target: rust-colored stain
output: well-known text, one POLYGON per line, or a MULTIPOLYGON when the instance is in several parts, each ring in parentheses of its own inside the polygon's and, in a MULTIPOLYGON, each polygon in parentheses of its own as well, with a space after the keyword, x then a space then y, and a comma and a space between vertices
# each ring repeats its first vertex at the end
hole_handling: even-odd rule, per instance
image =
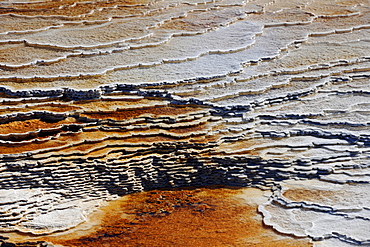
POLYGON ((205 129, 206 124, 201 124, 196 126, 186 127, 174 128, 169 130, 170 132, 180 134, 189 133, 193 133, 201 131, 204 131, 205 129))
POLYGON ((52 140, 37 142, 28 143, 14 144, 0 144, 0 154, 13 154, 32 151, 46 149, 64 146, 68 144, 73 141, 80 141, 80 134, 78 133, 74 133, 66 136, 61 136, 56 140, 52 140))
POLYGON ((138 108, 132 109, 128 109, 121 111, 109 112, 89 113, 85 113, 81 115, 91 118, 98 119, 105 119, 122 120, 131 119, 139 116, 145 114, 152 114, 155 116, 176 116, 182 114, 184 114, 201 110, 202 108, 183 107, 169 106, 163 107, 148 107, 137 109, 138 108))
POLYGON ((72 106, 64 105, 54 105, 50 104, 50 105, 33 106, 29 107, 29 109, 36 110, 41 110, 41 109, 45 111, 60 112, 69 112, 71 111, 80 109, 80 108, 72 106))
POLYGON ((54 128, 58 127, 63 124, 67 124, 71 123, 70 119, 63 120, 55 123, 53 122, 49 122, 43 121, 39 119, 29 119, 31 120, 20 121, 16 121, 10 122, 6 124, 0 124, 0 134, 19 133, 23 133, 40 130, 41 129, 47 129, 54 128))
POLYGON ((133 98, 131 99, 125 99, 105 100, 101 100, 81 101, 77 101, 73 102, 73 105, 75 105, 81 108, 82 107, 87 110, 91 109, 108 110, 116 109, 118 107, 132 106, 143 105, 158 104, 165 105, 165 103, 160 101, 154 100, 150 100, 143 98, 136 98, 138 99, 133 98))
POLYGON ((123 200, 118 200, 101 209, 104 213, 103 219, 95 232, 87 236, 73 238, 73 233, 63 237, 47 237, 47 241, 65 246, 89 246, 93 247, 108 246, 190 246, 198 247, 207 246, 296 246, 313 246, 308 239, 299 239, 281 235, 275 232, 270 228, 264 226, 260 216, 257 212, 257 205, 244 203, 235 196, 241 192, 234 188, 210 187, 206 188, 167 190, 156 190, 129 195, 123 200))

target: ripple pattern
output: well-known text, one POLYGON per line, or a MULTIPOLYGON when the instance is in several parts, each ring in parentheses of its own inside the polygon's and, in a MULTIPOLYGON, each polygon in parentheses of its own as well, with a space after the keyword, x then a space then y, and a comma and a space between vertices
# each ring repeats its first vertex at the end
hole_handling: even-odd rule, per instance
POLYGON ((172 0, 54 1, 10 0, 0 2, 0 173, 0 232, 16 231, 43 234, 69 229, 84 221, 103 202, 128 193, 164 187, 200 186, 219 184, 256 187, 273 191, 269 202, 259 207, 265 223, 282 233, 311 238, 319 246, 370 245, 369 195, 370 112, 370 3, 364 0, 335 1, 315 0, 274 1, 270 0, 172 0))

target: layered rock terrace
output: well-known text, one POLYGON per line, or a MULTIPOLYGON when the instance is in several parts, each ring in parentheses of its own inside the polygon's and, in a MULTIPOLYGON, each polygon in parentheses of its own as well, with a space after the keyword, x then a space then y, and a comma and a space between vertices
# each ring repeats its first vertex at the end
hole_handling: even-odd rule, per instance
POLYGON ((266 1, 216 0, 210 1, 192 0, 157 1, 153 0, 75 1, 0 1, 0 231, 45 234, 71 229, 81 223, 104 202, 129 193, 153 189, 223 184, 230 186, 256 187, 273 192, 269 201, 259 207, 265 224, 284 234, 308 238, 326 246, 370 245, 369 187, 370 117, 370 2, 363 0, 337 1, 322 0, 266 1))

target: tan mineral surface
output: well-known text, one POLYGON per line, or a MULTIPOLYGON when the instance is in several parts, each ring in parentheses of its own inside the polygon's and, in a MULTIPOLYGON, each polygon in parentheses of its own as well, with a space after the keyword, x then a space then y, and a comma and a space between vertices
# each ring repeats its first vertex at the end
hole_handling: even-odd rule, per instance
POLYGON ((323 246, 332 247, 370 245, 370 31, 370 2, 365 0, 129 0, 95 1, 62 0, 0 0, 0 246, 247 246, 323 246))

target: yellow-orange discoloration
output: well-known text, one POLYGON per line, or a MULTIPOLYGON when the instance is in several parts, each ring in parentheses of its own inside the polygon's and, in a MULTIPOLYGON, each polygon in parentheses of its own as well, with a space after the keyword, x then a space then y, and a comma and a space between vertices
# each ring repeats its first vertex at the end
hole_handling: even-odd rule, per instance
POLYGON ((71 119, 69 118, 66 119, 55 123, 51 122, 46 122, 39 119, 34 119, 22 121, 16 121, 5 124, 1 124, 0 127, 0 134, 19 133, 23 133, 40 130, 41 129, 47 129, 59 127, 60 125, 65 124, 73 123, 71 119))
POLYGON ((96 232, 89 235, 74 238, 72 234, 64 236, 45 238, 50 242, 67 246, 198 246, 285 246, 313 246, 308 239, 297 239, 280 235, 262 224, 261 216, 257 214, 257 205, 242 203, 237 196, 241 191, 231 188, 215 188, 183 189, 170 191, 166 190, 158 190, 129 195, 122 200, 116 201, 106 207, 102 208, 104 214, 99 227, 95 226, 96 232))
POLYGON ((42 109, 47 111, 56 112, 68 112, 80 109, 78 107, 63 105, 44 105, 44 106, 37 107, 39 106, 30 107, 30 109, 35 110, 42 109))
POLYGON ((134 118, 144 114, 151 114, 154 116, 152 117, 161 116, 176 116, 182 114, 184 114, 201 110, 201 108, 181 107, 169 106, 167 106, 163 107, 153 107, 129 109, 122 111, 111 112, 103 113, 105 112, 95 113, 85 113, 81 115, 84 116, 91 118, 100 119, 102 119, 125 120, 134 118))
POLYGON ((283 196, 291 200, 296 201, 309 201, 320 202, 329 200, 332 201, 338 201, 342 199, 342 196, 345 196, 344 192, 338 191, 322 190, 310 189, 289 189, 283 193, 283 196))
POLYGON ((250 139, 248 140, 243 140, 237 141, 233 143, 223 143, 216 149, 220 151, 220 152, 224 152, 231 153, 237 155, 243 154, 246 155, 259 155, 260 153, 259 151, 253 148, 253 146, 256 146, 263 143, 264 141, 265 140, 254 139, 250 139))
POLYGON ((57 140, 53 140, 37 142, 28 143, 14 144, 0 144, 0 154, 12 154, 39 150, 52 148, 65 146, 71 142, 76 141, 81 141, 80 137, 78 133, 72 133, 74 134, 60 136, 57 140))
POLYGON ((200 125, 188 127, 182 127, 170 129, 169 132, 180 134, 187 133, 193 133, 201 131, 204 131, 206 126, 206 124, 202 124, 200 125))

